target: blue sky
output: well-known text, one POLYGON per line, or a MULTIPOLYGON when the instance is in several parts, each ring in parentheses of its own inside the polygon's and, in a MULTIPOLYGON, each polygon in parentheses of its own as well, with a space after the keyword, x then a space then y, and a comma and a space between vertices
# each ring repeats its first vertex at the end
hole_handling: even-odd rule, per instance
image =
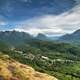
MULTIPOLYGON (((5 3, 4 0, 1 0, 0 7, 0 30, 2 31, 7 30, 11 30, 24 31, 29 33, 33 35, 37 35, 38 33, 42 33, 47 35, 50 36, 57 36, 62 35, 67 33, 71 33, 76 30, 80 28, 80 5, 79 7, 80 0, 75 0, 76 1, 78 1, 75 3, 79 5, 75 5, 74 1, 74 0, 69 0, 65 0, 65 3, 64 0, 61 0, 63 2, 60 2, 60 0, 58 0, 54 3, 50 2, 48 2, 47 1, 45 6, 43 5, 42 4, 46 2, 33 2, 35 3, 33 4, 32 4, 31 0, 15 0, 13 1, 9 0, 5 0, 5 3), (37 5, 37 4, 41 3, 40 4, 42 5, 37 5), (58 4, 59 6, 56 5, 58 4), (35 6, 34 4, 36 4, 35 6)), ((55 0, 52 0, 54 1, 55 1, 55 0)))

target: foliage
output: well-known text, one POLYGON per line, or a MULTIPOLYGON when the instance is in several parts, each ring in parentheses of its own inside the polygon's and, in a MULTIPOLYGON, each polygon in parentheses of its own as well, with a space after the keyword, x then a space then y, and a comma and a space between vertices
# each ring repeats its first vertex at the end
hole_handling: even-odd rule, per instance
MULTIPOLYGON (((60 80, 80 80, 80 47, 76 47, 75 45, 71 45, 66 43, 54 42, 44 41, 38 40, 34 40, 33 38, 33 40, 26 42, 25 41, 25 45, 17 46, 13 49, 10 48, 6 50, 5 46, 4 48, 5 49, 1 51, 5 54, 7 54, 12 58, 24 64, 30 65, 31 66, 37 70, 38 71, 45 73, 47 73, 58 78, 60 80)), ((2 47, 1 45, 0 47, 2 47)))

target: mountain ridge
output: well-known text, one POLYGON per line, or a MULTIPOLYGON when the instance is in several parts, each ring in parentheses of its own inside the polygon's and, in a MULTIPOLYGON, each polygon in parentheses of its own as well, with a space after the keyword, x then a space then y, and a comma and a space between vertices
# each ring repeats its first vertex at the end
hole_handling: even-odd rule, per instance
POLYGON ((80 29, 77 30, 72 33, 73 34, 68 34, 64 35, 58 39, 61 41, 66 42, 75 42, 75 43, 80 41, 80 29))
POLYGON ((8 43, 13 45, 15 44, 16 45, 16 44, 19 44, 20 45, 20 44, 25 44, 25 42, 28 42, 29 40, 37 39, 37 40, 45 40, 45 41, 51 40, 52 39, 44 34, 40 33, 38 35, 34 37, 34 36, 31 35, 29 33, 26 33, 26 32, 19 32, 19 31, 15 31, 14 29, 13 31, 0 31, 0 35, 1 37, 0 37, 0 41, 5 42, 5 43, 8 43), (17 43, 15 44, 15 43, 17 43))
POLYGON ((12 44, 13 45, 20 44, 24 44, 25 41, 28 40, 26 41, 33 39, 33 38, 30 34, 23 32, 19 32, 14 30, 12 31, 3 31, 5 32, 1 31, 0 33, 0 37, 1 35, 0 40, 1 41, 2 41, 6 43, 12 44))

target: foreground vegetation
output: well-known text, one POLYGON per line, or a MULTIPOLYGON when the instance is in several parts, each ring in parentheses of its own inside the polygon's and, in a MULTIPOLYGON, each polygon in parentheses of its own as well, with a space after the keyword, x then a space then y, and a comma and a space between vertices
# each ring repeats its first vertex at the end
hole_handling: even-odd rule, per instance
POLYGON ((36 71, 31 67, 27 65, 22 64, 9 57, 8 55, 3 55, 3 53, 0 53, 0 80, 57 80, 57 79, 53 77, 46 74, 41 73, 36 71))
POLYGON ((58 78, 60 80, 80 80, 80 48, 73 45, 72 45, 65 43, 51 42, 45 41, 34 40, 26 42, 26 44, 24 45, 14 46, 16 47, 12 46, 7 46, 7 43, 6 45, 1 43, 1 45, 0 49, 3 53, 8 55, 12 58, 24 64, 30 65, 31 66, 37 70, 38 71, 45 73, 47 73, 58 78))

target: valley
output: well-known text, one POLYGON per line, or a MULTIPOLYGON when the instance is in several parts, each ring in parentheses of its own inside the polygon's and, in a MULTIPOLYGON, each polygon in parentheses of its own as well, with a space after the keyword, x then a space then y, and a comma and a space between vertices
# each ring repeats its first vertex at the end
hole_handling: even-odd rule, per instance
MULTIPOLYGON (((4 42, 0 42, 0 52, 4 53, 2 54, 4 55, 8 55, 13 59, 23 64, 28 65, 32 67, 37 71, 41 72, 42 73, 46 73, 52 76, 54 76, 59 80, 80 80, 80 47, 75 45, 75 44, 66 43, 60 42, 50 41, 46 41, 33 38, 31 38, 31 37, 25 40, 24 40, 20 40, 24 38, 21 37, 19 40, 17 39, 18 37, 15 38, 16 42, 15 41, 16 45, 12 43, 14 41, 10 39, 12 38, 11 37, 14 37, 12 36, 10 36, 10 38, 8 37, 7 39, 10 40, 10 43, 5 42, 4 44, 4 42), (24 44, 20 44, 18 43, 17 45, 17 42, 23 42, 22 41, 24 42, 24 44)), ((8 40, 4 40, 6 41, 8 40)), ((44 78, 43 80, 45 80, 44 78)), ((21 35, 21 32, 20 33, 21 35)))

